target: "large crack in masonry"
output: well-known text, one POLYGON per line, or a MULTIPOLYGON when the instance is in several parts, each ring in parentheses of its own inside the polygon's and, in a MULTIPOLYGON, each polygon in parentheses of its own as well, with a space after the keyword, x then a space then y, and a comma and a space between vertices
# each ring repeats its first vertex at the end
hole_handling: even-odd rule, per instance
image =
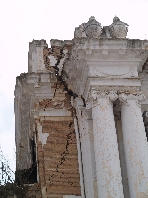
MULTIPOLYGON (((62 164, 63 164, 66 159, 67 154, 69 154, 68 148, 69 146, 69 142, 72 137, 71 137, 73 133, 73 131, 71 131, 66 135, 67 137, 65 148, 65 152, 64 150, 63 153, 61 155, 60 163, 57 165, 56 170, 58 172, 60 171, 58 170, 62 164)), ((54 176, 56 177, 56 175, 53 174, 49 177, 49 181, 51 181, 50 187, 54 184, 52 180, 54 176)), ((71 122, 70 122, 69 127, 70 129, 73 123, 71 122)), ((68 180, 69 181, 72 186, 73 184, 73 182, 71 182, 68 180)), ((60 178, 62 178, 62 175, 60 175, 60 178)), ((64 174, 64 172, 61 173, 64 174)))

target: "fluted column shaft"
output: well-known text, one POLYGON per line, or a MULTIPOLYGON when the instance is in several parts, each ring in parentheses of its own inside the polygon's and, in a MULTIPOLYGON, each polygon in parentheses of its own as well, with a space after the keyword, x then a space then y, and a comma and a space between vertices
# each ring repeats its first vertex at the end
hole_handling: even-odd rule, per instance
POLYGON ((113 112, 113 106, 112 101, 113 101, 118 98, 117 97, 116 93, 112 92, 103 92, 99 93, 95 92, 92 92, 93 104, 92 111, 93 123, 94 145, 95 156, 96 166, 97 184, 98 186, 98 197, 101 198, 106 198, 110 197, 117 198, 122 198, 124 197, 123 193, 123 189, 121 175, 121 171, 119 158, 119 154, 117 142, 117 137, 116 133, 114 117, 113 112))
POLYGON ((123 136, 125 155, 127 168, 128 182, 129 184, 130 198, 144 198, 148 197, 148 147, 147 143, 145 130, 142 116, 141 107, 139 103, 139 101, 143 99, 143 96, 140 94, 125 94, 123 93, 119 95, 119 98, 122 104, 121 105, 121 114, 122 126, 123 136))

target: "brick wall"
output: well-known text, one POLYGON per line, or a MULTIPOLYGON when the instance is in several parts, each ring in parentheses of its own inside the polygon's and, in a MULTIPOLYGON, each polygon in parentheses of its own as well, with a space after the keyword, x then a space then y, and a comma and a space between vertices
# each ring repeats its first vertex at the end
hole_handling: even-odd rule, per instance
POLYGON ((50 197, 62 197, 62 195, 80 195, 80 191, 78 163, 77 150, 76 141, 76 137, 74 129, 74 125, 73 121, 42 121, 42 132, 45 133, 49 133, 46 144, 42 145, 43 144, 38 144, 39 161, 39 176, 41 183, 42 181, 42 186, 46 186, 47 188, 47 195, 50 197))

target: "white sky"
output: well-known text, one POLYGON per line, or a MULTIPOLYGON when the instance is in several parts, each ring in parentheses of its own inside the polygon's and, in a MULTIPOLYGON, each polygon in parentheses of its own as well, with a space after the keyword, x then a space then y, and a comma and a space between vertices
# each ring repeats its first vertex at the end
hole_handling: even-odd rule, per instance
POLYGON ((15 132, 14 121, 14 106, 13 108, 15 82, 16 76, 20 75, 20 73, 27 72, 28 66, 28 56, 29 42, 35 39, 45 39, 49 45, 50 43, 50 39, 68 40, 73 38, 74 29, 82 23, 87 22, 90 16, 95 16, 96 20, 100 22, 102 26, 110 25, 115 15, 119 17, 124 22, 129 24, 128 38, 139 39, 148 39, 148 0, 93 0, 89 1, 85 0, 76 0, 72 1, 68 0, 0 0, 0 144, 4 154, 10 161, 12 169, 15 169, 14 154, 15 143, 14 136, 15 132))

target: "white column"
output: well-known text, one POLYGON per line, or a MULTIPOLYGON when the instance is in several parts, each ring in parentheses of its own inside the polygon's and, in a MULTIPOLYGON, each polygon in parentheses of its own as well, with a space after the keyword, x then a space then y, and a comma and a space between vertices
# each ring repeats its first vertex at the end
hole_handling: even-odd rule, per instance
POLYGON ((141 108, 141 104, 140 106, 139 101, 142 101, 145 97, 141 94, 125 94, 123 93, 119 95, 119 98, 122 103, 121 108, 121 116, 122 124, 123 138, 124 144, 125 154, 127 169, 128 180, 129 184, 130 198, 147 198, 148 196, 148 147, 147 143, 145 130, 142 115, 141 108))
POLYGON ((116 119, 116 125, 117 137, 119 152, 120 164, 121 168, 122 182, 123 186, 124 198, 128 198, 130 197, 129 194, 129 189, 128 182, 127 173, 126 164, 125 155, 124 146, 123 139, 122 128, 121 117, 120 120, 117 116, 116 119))
POLYGON ((77 145, 78 155, 79 170, 80 175, 80 179, 81 193, 82 198, 85 198, 84 191, 84 186, 83 175, 82 160, 81 152, 80 141, 79 131, 77 123, 77 119, 75 117, 74 120, 74 126, 76 134, 77 145))
POLYGON ((115 125, 114 117, 113 112, 113 106, 112 101, 116 100, 118 95, 114 92, 100 92, 98 93, 93 91, 91 97, 92 96, 93 100, 91 100, 91 102, 93 106, 92 111, 93 123, 94 145, 95 156, 96 166, 97 184, 98 186, 98 197, 101 198, 110 198, 108 197, 117 198, 124 198, 123 191, 120 163, 119 159, 119 155, 115 125))
POLYGON ((95 178, 93 173, 94 171, 94 163, 92 162, 93 154, 93 152, 95 151, 91 150, 91 146, 92 142, 91 143, 89 136, 90 136, 89 129, 90 131, 90 126, 88 126, 88 116, 85 110, 85 108, 83 104, 83 100, 80 98, 76 98, 74 102, 74 106, 76 109, 77 116, 78 120, 80 136, 81 147, 82 157, 82 163, 84 179, 85 188, 85 192, 86 198, 96 198, 95 195, 96 194, 95 189, 95 178))

